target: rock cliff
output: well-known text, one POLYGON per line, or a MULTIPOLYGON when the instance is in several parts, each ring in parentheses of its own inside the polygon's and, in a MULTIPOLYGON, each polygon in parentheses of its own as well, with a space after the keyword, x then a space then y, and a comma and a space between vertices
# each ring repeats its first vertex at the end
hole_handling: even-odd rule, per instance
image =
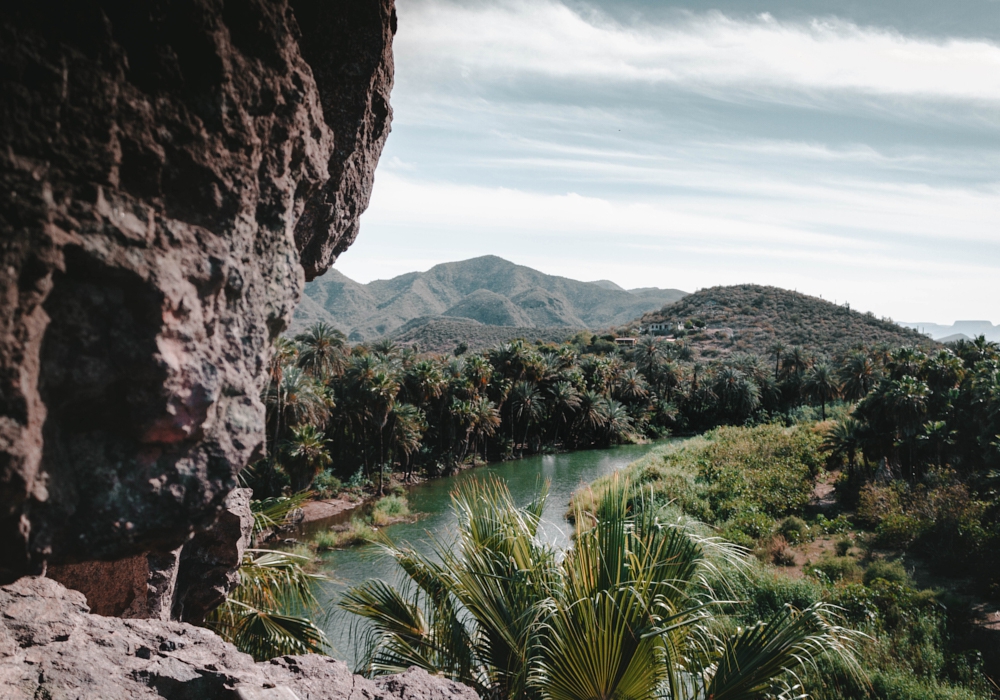
POLYGON ((0 11, 0 474, 0 582, 53 567, 85 562, 165 557, 214 521, 241 468, 262 450, 264 410, 260 400, 271 342, 285 328, 306 280, 322 272, 354 239, 391 118, 393 0, 38 0, 6 4, 0 11))
POLYGON ((0 697, 10 700, 48 698, 52 700, 165 698, 171 700, 410 700, 479 700, 471 689, 416 669, 372 681, 350 673, 345 663, 321 656, 289 656, 258 664, 205 629, 181 623, 115 619, 89 614, 82 595, 49 579, 26 577, 0 589, 0 692, 0 697))

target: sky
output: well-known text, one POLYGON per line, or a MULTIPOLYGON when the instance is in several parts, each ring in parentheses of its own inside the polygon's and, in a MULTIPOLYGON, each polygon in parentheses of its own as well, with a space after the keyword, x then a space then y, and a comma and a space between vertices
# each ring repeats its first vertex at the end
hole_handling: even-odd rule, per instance
POLYGON ((645 0, 499 0, 488 2, 397 0, 392 129, 376 173, 372 198, 357 240, 335 267, 360 283, 489 253, 550 273, 583 280, 609 279, 626 288, 653 286, 691 291, 720 284, 759 283, 789 288, 901 321, 948 323, 960 319, 1000 320, 1000 0, 840 0, 833 2, 766 0, 651 1, 645 0))

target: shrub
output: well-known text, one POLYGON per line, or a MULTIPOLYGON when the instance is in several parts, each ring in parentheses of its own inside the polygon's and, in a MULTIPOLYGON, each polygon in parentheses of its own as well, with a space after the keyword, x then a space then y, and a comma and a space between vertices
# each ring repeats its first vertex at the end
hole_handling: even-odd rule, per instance
POLYGON ((868 484, 862 488, 858 497, 857 516, 865 525, 876 526, 888 516, 902 514, 902 504, 899 490, 888 486, 878 486, 874 484, 868 484))
POLYGON ((321 472, 314 478, 311 488, 319 495, 323 498, 331 498, 339 493, 343 487, 342 482, 328 469, 321 472))
POLYGON ((888 562, 884 560, 876 560, 869 565, 865 570, 863 580, 866 585, 870 585, 877 579, 902 585, 907 585, 909 579, 908 575, 901 561, 888 562))
POLYGON ((858 581, 861 577, 861 571, 857 562, 854 558, 842 556, 825 557, 818 562, 805 568, 807 573, 832 581, 858 581))
POLYGON ((725 538, 743 546, 752 547, 759 541, 770 533, 774 525, 774 520, 762 513, 756 512, 747 512, 739 515, 725 524, 722 534, 725 538))
POLYGON ((796 562, 794 553, 789 546, 787 540, 780 535, 776 535, 770 542, 766 551, 767 559, 772 563, 778 566, 794 566, 796 562))
POLYGON ((782 520, 778 527, 778 533, 786 539, 789 543, 796 544, 806 540, 810 531, 809 527, 804 520, 795 516, 790 516, 782 520))
POLYGON ((849 518, 844 514, 838 514, 834 519, 829 519, 822 513, 816 516, 815 524, 823 534, 838 534, 850 532, 852 528, 849 518))
POLYGON ((354 516, 348 525, 321 531, 312 536, 311 544, 319 551, 327 551, 370 542, 375 537, 372 527, 359 518, 354 516))
POLYGON ((845 536, 838 539, 835 544, 837 556, 842 557, 846 556, 852 547, 854 546, 854 542, 850 538, 845 536))
POLYGON ((916 540, 928 529, 931 524, 917 517, 900 513, 888 515, 878 524, 875 534, 876 542, 878 546, 890 548, 905 548, 916 540))
POLYGON ((410 515, 410 511, 406 499, 399 496, 387 496, 378 500, 373 507, 371 517, 372 523, 376 526, 381 527, 406 518, 410 515))

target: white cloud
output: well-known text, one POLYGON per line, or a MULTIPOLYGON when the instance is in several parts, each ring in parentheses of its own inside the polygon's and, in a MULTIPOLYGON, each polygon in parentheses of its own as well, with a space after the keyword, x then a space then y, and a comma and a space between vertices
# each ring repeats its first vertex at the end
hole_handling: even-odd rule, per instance
POLYGON ((714 12, 666 26, 627 27, 594 17, 586 18, 553 0, 515 0, 501 3, 465 5, 437 1, 414 3, 400 8, 400 30, 396 38, 396 54, 426 77, 448 75, 457 80, 516 80, 532 74, 562 79, 639 82, 655 85, 682 85, 694 89, 752 91, 759 89, 850 91, 881 95, 926 97, 994 102, 1000 100, 1000 46, 989 42, 963 39, 933 40, 831 20, 787 24, 764 14, 754 21, 734 20, 714 12))

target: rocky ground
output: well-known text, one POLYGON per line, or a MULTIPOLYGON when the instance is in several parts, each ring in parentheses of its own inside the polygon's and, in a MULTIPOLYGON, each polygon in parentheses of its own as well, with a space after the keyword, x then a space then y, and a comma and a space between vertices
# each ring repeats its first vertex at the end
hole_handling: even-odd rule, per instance
POLYGON ((83 595, 46 578, 26 577, 0 589, 0 696, 8 700, 131 700, 137 698, 164 698, 170 700, 367 700, 477 700, 476 694, 469 688, 413 668, 404 673, 372 681, 352 674, 345 663, 323 656, 287 656, 259 664, 206 629, 182 623, 112 618, 90 614, 83 595))

